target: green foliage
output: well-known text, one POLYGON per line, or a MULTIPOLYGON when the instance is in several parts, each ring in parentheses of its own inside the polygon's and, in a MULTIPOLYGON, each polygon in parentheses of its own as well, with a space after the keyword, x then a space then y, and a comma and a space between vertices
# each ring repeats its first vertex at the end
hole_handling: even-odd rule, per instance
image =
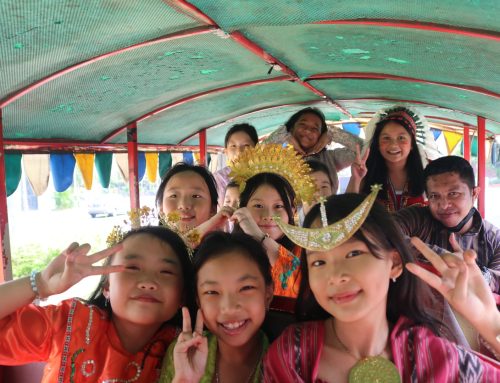
POLYGON ((69 187, 66 191, 58 193, 54 193, 54 197, 56 208, 56 209, 60 210, 74 207, 74 198, 75 200, 74 194, 73 187, 69 187))
POLYGON ((45 268, 49 262, 59 254, 61 250, 50 248, 43 248, 37 244, 31 244, 18 248, 16 252, 12 254, 12 259, 13 277, 18 278, 26 276, 30 274, 32 270, 41 270, 45 268))

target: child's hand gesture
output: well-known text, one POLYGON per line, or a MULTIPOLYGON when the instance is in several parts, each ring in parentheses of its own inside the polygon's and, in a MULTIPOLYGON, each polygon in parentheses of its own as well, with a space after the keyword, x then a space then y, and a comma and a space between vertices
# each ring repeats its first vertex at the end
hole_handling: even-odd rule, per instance
POLYGON ((183 330, 178 339, 173 351, 173 355, 175 374, 173 382, 199 382, 205 371, 208 354, 208 345, 207 338, 202 335, 203 329, 203 316, 200 310, 197 311, 195 327, 193 332, 189 310, 184 306, 182 309, 183 321, 183 330))
POLYGON ((122 249, 122 245, 118 245, 96 253, 91 255, 86 256, 90 249, 90 245, 86 244, 80 245, 77 243, 72 243, 68 248, 50 262, 48 266, 41 272, 37 281, 37 286, 41 297, 47 297, 51 295, 57 294, 65 291, 85 277, 93 275, 106 274, 123 271, 124 267, 120 265, 98 266, 93 266, 93 264, 117 252, 122 249))
POLYGON ((231 220, 237 222, 242 230, 247 234, 255 238, 255 239, 260 240, 264 234, 255 221, 252 216, 248 208, 243 207, 236 210, 232 215, 231 220))
POLYGON ((361 156, 361 150, 359 145, 356 145, 356 156, 354 161, 351 166, 351 177, 360 182, 366 175, 367 173, 366 162, 370 151, 368 147, 361 156))
POLYGON ((416 264, 410 263, 406 265, 407 269, 437 290, 443 295, 453 308, 477 328, 487 321, 498 316, 495 300, 491 291, 488 285, 475 261, 476 257, 476 253, 472 250, 467 250, 462 252, 462 258, 453 254, 444 254, 442 257, 437 254, 418 238, 412 237, 411 242, 432 264, 441 275, 441 277, 421 267, 416 264))

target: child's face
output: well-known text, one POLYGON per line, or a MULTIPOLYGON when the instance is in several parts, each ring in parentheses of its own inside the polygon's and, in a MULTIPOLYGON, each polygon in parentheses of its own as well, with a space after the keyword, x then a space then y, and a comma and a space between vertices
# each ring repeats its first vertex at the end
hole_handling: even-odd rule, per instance
POLYGON ((318 116, 313 113, 306 113, 301 115, 292 128, 291 133, 298 142, 303 149, 306 150, 310 149, 316 145, 321 135, 322 124, 322 120, 318 116))
POLYGON ((318 190, 315 196, 317 201, 319 201, 319 197, 327 197, 333 194, 332 186, 329 179, 328 175, 326 174, 322 171, 317 171, 310 173, 310 175, 313 179, 315 183, 317 190, 318 190))
POLYGON ((255 146, 255 144, 252 140, 249 135, 241 131, 239 131, 232 134, 229 139, 227 143, 227 147, 225 149, 225 153, 227 157, 228 162, 234 161, 246 148, 255 146))
POLYGON ((197 278, 197 294, 200 307, 203 313, 205 324, 212 333, 216 335, 218 340, 229 346, 236 347, 244 346, 255 337, 263 322, 266 314, 266 310, 272 298, 273 292, 272 286, 266 286, 264 279, 256 263, 243 255, 238 251, 232 251, 207 261, 200 269, 197 278))
POLYGON ((398 252, 382 252, 383 259, 376 258, 370 251, 364 242, 352 238, 343 244, 328 251, 321 252, 313 251, 307 251, 307 262, 310 287, 317 301, 322 308, 338 320, 344 322, 354 322, 368 319, 372 321, 386 317, 387 296, 391 277, 399 277, 401 270, 401 265, 398 252))
POLYGON ((379 139, 379 147, 380 153, 386 162, 395 164, 400 163, 405 164, 408 156, 411 150, 411 136, 405 128, 399 124, 394 122, 388 122, 382 129, 379 139))
POLYGON ((123 243, 123 249, 114 255, 112 264, 125 265, 125 271, 109 274, 109 285, 104 292, 105 296, 109 298, 113 314, 113 319, 117 327, 140 326, 159 326, 174 316, 182 302, 183 283, 182 269, 177 256, 169 245, 155 237, 147 234, 136 234, 126 239, 123 243))
POLYGON ((183 231, 196 227, 209 219, 214 212, 212 210, 210 193, 207 185, 202 177, 198 174, 192 171, 187 171, 181 173, 175 174, 166 184, 163 196, 162 207, 163 214, 167 214, 174 211, 179 211, 181 218, 179 228, 183 231))
POLYGON ((246 207, 247 207, 256 223, 263 232, 268 234, 272 239, 277 240, 283 236, 283 233, 272 218, 274 215, 278 215, 282 220, 284 222, 288 223, 289 219, 283 200, 275 188, 269 185, 265 184, 258 187, 251 196, 246 207))
POLYGON ((240 195, 239 188, 237 187, 228 187, 226 190, 224 200, 224 206, 228 206, 232 207, 236 209, 239 207, 240 195))

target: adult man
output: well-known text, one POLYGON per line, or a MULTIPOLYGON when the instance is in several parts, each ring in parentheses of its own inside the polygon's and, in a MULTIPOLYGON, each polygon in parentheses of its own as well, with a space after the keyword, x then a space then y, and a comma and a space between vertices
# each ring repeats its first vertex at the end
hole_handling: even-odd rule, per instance
POLYGON ((500 293, 500 230, 488 222, 484 220, 474 206, 479 190, 475 185, 473 169, 465 159, 457 156, 446 156, 431 162, 424 170, 425 189, 429 203, 426 207, 414 206, 398 211, 395 216, 405 234, 418 237, 427 243, 453 252, 450 242, 450 235, 454 234, 455 238, 462 249, 474 249, 477 254, 477 262, 493 292, 500 293))

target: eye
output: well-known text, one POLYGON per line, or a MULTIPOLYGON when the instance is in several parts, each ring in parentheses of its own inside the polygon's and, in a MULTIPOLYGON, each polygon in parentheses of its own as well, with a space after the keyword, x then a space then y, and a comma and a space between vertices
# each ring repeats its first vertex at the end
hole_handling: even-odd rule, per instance
POLYGON ((439 199, 439 196, 435 194, 430 194, 428 197, 428 199, 434 201, 439 199))
POLYGON ((162 274, 167 275, 175 275, 175 273, 170 270, 163 270, 159 272, 162 274))
POLYGON ((218 295, 218 292, 214 290, 208 290, 204 292, 203 291, 203 295, 218 295))
POLYGON ((139 269, 139 267, 135 265, 129 265, 125 267, 127 268, 125 269, 133 271, 138 271, 139 269))
POLYGON ((284 209, 284 204, 277 204, 273 207, 276 209, 284 209))
POLYGON ((197 199, 202 198, 202 196, 198 194, 194 194, 193 193, 192 198, 197 199))
POLYGON ((256 287, 251 285, 245 285, 247 286, 243 286, 241 289, 241 291, 247 291, 256 289, 256 287))
POLYGON ((451 192, 447 195, 451 198, 456 198, 462 194, 458 192, 451 192))
POLYGON ((313 267, 319 267, 325 264, 326 263, 322 260, 316 260, 312 262, 311 262, 310 266, 313 267))
POLYGON ((178 196, 175 194, 172 194, 168 195, 168 198, 175 198, 178 196))
POLYGON ((346 258, 350 258, 358 256, 363 254, 366 252, 359 250, 354 250, 350 252, 346 255, 346 258))
POLYGON ((261 208, 263 208, 263 205, 258 203, 256 203, 252 205, 252 207, 260 209, 261 208))

